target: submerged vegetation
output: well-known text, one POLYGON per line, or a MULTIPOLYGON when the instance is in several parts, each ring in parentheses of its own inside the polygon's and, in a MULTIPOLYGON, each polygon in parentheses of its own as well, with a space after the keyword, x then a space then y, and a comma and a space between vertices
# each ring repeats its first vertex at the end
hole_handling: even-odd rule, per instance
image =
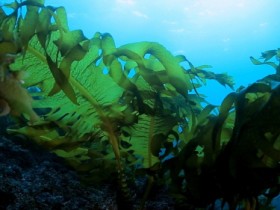
POLYGON ((240 88, 227 96, 219 107, 209 104, 199 92, 199 88, 206 84, 207 80, 212 79, 233 89, 233 79, 226 74, 216 74, 208 70, 211 66, 207 65, 195 66, 183 55, 175 56, 160 44, 155 42, 142 42, 132 43, 117 47, 112 36, 108 33, 97 33, 90 39, 84 36, 82 30, 71 31, 68 27, 66 12, 63 7, 44 6, 44 0, 27 0, 4 5, 13 11, 7 15, 2 7, 0 13, 0 63, 0 101, 3 115, 10 113, 20 119, 6 131, 11 135, 20 133, 27 136, 33 141, 61 157, 80 174, 81 179, 88 184, 97 184, 115 181, 112 175, 117 174, 119 193, 129 203, 133 196, 134 179, 138 176, 147 177, 147 184, 142 203, 143 208, 153 185, 166 185, 174 199, 178 208, 205 208, 212 205, 219 199, 233 210, 239 205, 244 205, 246 209, 269 209, 269 203, 279 192, 278 180, 280 155, 280 106, 279 65, 280 49, 263 52, 261 60, 250 57, 255 65, 266 64, 274 67, 277 72, 262 79, 246 88, 240 88), (260 195, 267 197, 263 203, 257 199, 260 195))

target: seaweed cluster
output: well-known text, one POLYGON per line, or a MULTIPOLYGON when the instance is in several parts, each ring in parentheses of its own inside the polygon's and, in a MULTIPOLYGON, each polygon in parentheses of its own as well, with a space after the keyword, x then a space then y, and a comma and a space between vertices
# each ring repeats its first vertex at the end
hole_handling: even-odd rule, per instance
POLYGON ((0 9, 0 53, 1 59, 13 54, 13 62, 1 62, 0 96, 10 107, 19 112, 21 120, 6 131, 11 135, 22 134, 27 136, 33 141, 61 157, 80 174, 81 179, 88 184, 111 182, 114 177, 118 179, 120 195, 128 204, 132 200, 134 181, 137 176, 147 177, 147 184, 143 193, 142 208, 153 187, 161 184, 168 187, 176 202, 177 208, 205 208, 210 205, 214 208, 215 201, 220 199, 234 209, 239 205, 244 205, 248 209, 256 209, 267 205, 279 192, 278 180, 280 155, 279 136, 279 117, 280 88, 278 84, 279 64, 268 60, 279 57, 279 49, 262 53, 264 62, 251 57, 253 64, 268 64, 276 68, 276 74, 265 78, 245 88, 241 88, 227 96, 219 107, 209 104, 199 92, 199 88, 206 84, 207 80, 212 79, 233 89, 233 79, 226 74, 216 74, 208 70, 211 66, 205 65, 196 67, 183 55, 174 56, 161 44, 154 42, 138 42, 116 47, 113 37, 108 33, 96 33, 89 40, 81 30, 69 30, 66 12, 63 7, 44 6, 44 0, 28 0, 4 5, 12 10, 11 14, 6 14, 4 8, 0 9), (3 84, 8 81, 14 81, 22 92, 16 97, 18 101, 12 101, 4 97, 12 92, 11 86, 3 84), (25 72, 24 85, 17 79, 8 75, 17 75, 21 72, 25 72), (266 195, 266 203, 258 202, 258 195, 266 195), (28 104, 22 111, 20 103, 28 104))

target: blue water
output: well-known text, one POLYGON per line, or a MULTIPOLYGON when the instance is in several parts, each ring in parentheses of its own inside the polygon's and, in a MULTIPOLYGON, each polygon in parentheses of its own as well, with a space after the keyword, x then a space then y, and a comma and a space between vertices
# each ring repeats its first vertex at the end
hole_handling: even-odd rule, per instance
MULTIPOLYGON (((234 77, 237 89, 241 84, 245 86, 265 76, 274 72, 271 67, 261 66, 254 66, 249 59, 250 55, 259 58, 262 51, 280 48, 280 15, 279 11, 280 5, 280 0, 152 0, 78 0, 46 0, 46 4, 55 5, 62 5, 66 8, 69 19, 69 25, 71 29, 82 29, 85 35, 89 38, 97 31, 102 33, 107 32, 111 33, 115 41, 117 46, 133 42, 142 41, 154 41, 162 44, 175 55, 179 54, 183 54, 196 66, 207 64, 214 66, 211 70, 217 73, 221 73, 226 72, 234 77)), ((198 91, 208 96, 207 99, 214 104, 220 104, 222 99, 233 90, 224 87, 213 81, 209 81, 206 87, 198 91)))
MULTIPOLYGON (((117 47, 133 42, 144 41, 154 41, 162 44, 175 55, 180 54, 184 55, 196 66, 207 64, 214 66, 211 70, 217 73, 222 73, 226 72, 230 75, 234 77, 237 89, 241 85, 245 86, 265 76, 274 72, 271 67, 261 66, 254 66, 249 59, 250 55, 259 58, 262 52, 267 50, 276 49, 280 46, 280 15, 279 11, 280 5, 280 0, 152 0, 60 0, 45 0, 45 5, 60 6, 64 6, 67 11, 70 29, 82 29, 85 35, 90 39, 97 31, 103 33, 108 32, 114 37, 117 47)), ((206 95, 208 100, 213 103, 218 105, 225 96, 233 90, 224 87, 213 81, 209 81, 206 87, 201 89, 199 92, 206 95)), ((0 4, 12 2, 12 0, 2 0, 0 4)))

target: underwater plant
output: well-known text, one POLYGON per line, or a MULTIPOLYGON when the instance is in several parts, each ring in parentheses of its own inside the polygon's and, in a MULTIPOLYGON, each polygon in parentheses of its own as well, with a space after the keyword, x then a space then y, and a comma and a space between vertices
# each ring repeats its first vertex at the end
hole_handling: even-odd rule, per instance
POLYGON ((280 71, 280 50, 279 48, 276 50, 270 50, 263 52, 259 60, 251 56, 250 58, 253 64, 258 65, 268 65, 272 67, 275 71, 275 74, 269 75, 261 79, 262 81, 272 85, 276 85, 275 82, 279 82, 280 78, 279 79, 280 71), (261 61, 262 60, 264 61, 261 61))
POLYGON ((21 78, 20 72, 11 72, 8 66, 12 63, 15 58, 15 55, 9 54, 1 54, 1 58, 0 65, 1 63, 0 72, 0 78, 1 76, 0 87, 1 115, 2 116, 6 115, 10 113, 13 115, 27 114, 30 123, 33 123, 39 120, 38 115, 34 111, 32 107, 32 99, 25 88, 23 88, 21 83, 25 82, 21 78))
MULTIPOLYGON (((204 208, 220 198, 234 209, 241 202, 245 202, 249 209, 255 209, 258 204, 257 196, 269 189, 279 192, 276 188, 279 165, 278 130, 279 124, 278 117, 273 120, 268 119, 269 116, 278 116, 279 86, 271 87, 267 84, 257 83, 227 96, 219 107, 209 104, 199 92, 199 88, 211 78, 233 89, 233 79, 226 74, 216 74, 208 70, 209 65, 195 66, 183 55, 175 56, 159 43, 153 42, 142 42, 132 43, 117 47, 112 36, 108 33, 96 32, 92 38, 86 38, 81 30, 71 31, 68 26, 66 10, 62 7, 45 6, 43 0, 28 0, 4 5, 14 11, 7 15, 1 7, 0 16, 0 27, 1 35, 0 48, 1 56, 17 54, 11 63, 1 59, 1 78, 5 80, 0 83, 0 97, 14 110, 21 114, 25 112, 33 123, 27 124, 21 121, 6 131, 10 134, 24 134, 33 141, 61 157, 80 174, 81 179, 88 184, 98 184, 111 181, 117 174, 121 196, 129 202, 133 196, 133 181, 139 173, 149 178, 141 205, 143 209, 152 185, 157 182, 168 185, 179 207, 190 205, 204 208), (18 89, 17 101, 10 100, 5 94, 11 95, 14 86, 18 89), (268 178, 267 182, 255 185, 260 173, 268 178), (27 76, 22 85, 15 75, 24 72, 27 76), (7 81, 13 83, 5 85, 7 81)), ((279 50, 263 54, 265 62, 274 56, 279 56, 279 50)), ((251 58, 256 65, 262 62, 251 58)))

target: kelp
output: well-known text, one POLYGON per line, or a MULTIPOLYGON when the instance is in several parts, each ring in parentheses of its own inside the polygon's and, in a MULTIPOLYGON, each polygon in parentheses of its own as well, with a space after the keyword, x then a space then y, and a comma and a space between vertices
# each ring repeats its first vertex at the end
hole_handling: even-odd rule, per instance
MULTIPOLYGON (((35 77, 26 78, 26 87, 33 86, 37 87, 40 91, 34 94, 37 98, 34 104, 34 108, 47 108, 52 110, 42 118, 44 118, 43 125, 37 125, 32 128, 20 129, 17 131, 27 135, 31 133, 38 143, 49 142, 45 145, 50 145, 53 151, 57 147, 65 146, 65 142, 62 138, 72 139, 79 138, 78 142, 89 141, 89 136, 93 136, 97 139, 101 139, 105 136, 108 136, 117 160, 120 161, 121 157, 119 149, 119 127, 126 121, 125 118, 130 118, 129 124, 132 124, 138 120, 137 112, 144 114, 146 113, 151 115, 152 110, 157 108, 154 103, 159 104, 156 90, 150 89, 148 84, 146 83, 150 75, 155 73, 151 70, 147 70, 144 63, 144 58, 134 53, 134 57, 130 58, 133 52, 128 50, 120 56, 127 56, 126 60, 138 60, 138 68, 141 68, 140 72, 146 71, 144 76, 134 82, 127 77, 125 81, 130 81, 132 88, 125 86, 118 81, 119 75, 123 75, 123 71, 119 62, 116 58, 116 52, 122 52, 123 50, 115 50, 112 38, 109 34, 102 34, 98 33, 90 40, 84 38, 81 31, 68 31, 66 18, 63 8, 48 8, 41 6, 43 10, 35 10, 33 3, 27 2, 24 4, 20 4, 15 7, 15 12, 22 6, 31 7, 26 11, 25 20, 31 16, 43 21, 43 24, 38 23, 35 28, 33 23, 28 30, 28 48, 25 40, 22 49, 22 57, 17 60, 11 67, 14 71, 18 71, 24 67, 27 72, 35 77), (125 110, 132 106, 136 110, 131 113, 126 112, 124 115, 125 110), (111 78, 103 74, 104 68, 108 68, 111 78), (55 21, 47 24, 46 19, 50 20, 53 16, 55 21), (104 87, 113 91, 103 93, 104 87), (50 131, 41 135, 41 129, 50 131), (53 123, 60 128, 54 131, 53 123), (61 143, 51 143, 51 141, 57 141, 61 143), (93 78, 89 81, 85 81, 89 78, 93 78), (36 134, 36 127, 38 130, 38 134, 36 134), (126 88, 125 92, 121 88, 126 88), (115 91, 117 95, 113 95, 115 91), (29 32, 34 31, 34 34, 29 32), (97 84, 102 81, 102 84, 97 84), (129 92, 132 92, 129 97, 129 92), (100 49, 102 53, 99 54, 100 49)), ((161 50, 155 54, 162 54, 167 56, 169 60, 173 58, 170 53, 158 44, 152 44, 161 50)), ((14 16, 10 15, 3 19, 16 18, 17 13, 13 12, 14 16)), ((149 139, 158 132, 152 130, 149 139)), ((69 140, 70 148, 74 145, 73 140, 69 140)), ((150 153, 148 145, 145 152, 150 153)), ((179 64, 176 71, 180 71, 179 64)), ((15 22, 15 27, 19 23, 15 22)), ((180 88, 182 93, 184 88, 180 88)), ((101 154, 105 151, 99 151, 101 154)), ((188 90, 185 90, 186 95, 188 90)))
MULTIPOLYGON (((204 207, 211 202, 213 210, 215 207, 214 203, 218 198, 222 199, 223 206, 226 202, 232 209, 236 209, 238 205, 242 205, 248 209, 255 209, 263 205, 269 205, 270 200, 279 193, 279 185, 277 177, 279 176, 279 157, 280 153, 278 145, 279 140, 278 136, 279 130, 279 83, 276 70, 276 75, 271 75, 262 79, 246 88, 240 89, 236 92, 230 93, 224 100, 219 108, 218 113, 212 111, 216 108, 208 104, 199 115, 193 117, 194 126, 188 129, 187 134, 192 134, 188 144, 178 145, 180 149, 178 154, 172 159, 165 161, 167 171, 171 174, 170 178, 172 188, 172 192, 180 208, 189 208, 190 203, 197 207, 204 207), (268 197, 265 204, 258 202, 258 196, 263 193, 268 197), (265 194, 268 189, 273 193, 265 194)), ((272 54, 263 53, 264 59, 268 60, 274 56, 277 58, 277 51, 268 51, 272 54)), ((264 63, 254 60, 255 65, 268 64, 278 68, 278 64, 264 63)))
MULTIPOLYGON (((142 208, 153 183, 157 181, 168 184, 176 200, 183 199, 184 203, 204 207, 214 202, 218 198, 222 198, 234 208, 238 202, 244 201, 247 205, 255 206, 248 199, 255 202, 256 196, 273 187, 276 182, 264 182, 253 189, 248 176, 258 177, 256 171, 267 172, 267 177, 273 179, 278 172, 279 152, 278 114, 279 85, 265 82, 272 79, 268 78, 250 86, 228 95, 219 107, 206 102, 198 89, 210 79, 214 79, 222 85, 233 89, 234 83, 232 78, 226 74, 219 74, 206 70, 212 66, 207 65, 195 66, 183 55, 175 56, 162 45, 155 42, 140 42, 128 44, 118 47, 109 33, 96 32, 92 38, 88 39, 81 30, 71 31, 68 26, 66 10, 62 7, 45 6, 44 1, 28 0, 5 5, 13 10, 8 16, 1 7, 0 20, 1 37, 0 46, 0 58, 10 54, 15 55, 15 63, 0 61, 4 81, 7 72, 11 74, 24 71, 26 75, 24 86, 33 98, 32 106, 40 118, 30 125, 20 121, 15 127, 6 130, 11 134, 24 134, 32 140, 65 159, 68 164, 78 171, 82 179, 89 184, 111 181, 112 177, 118 177, 119 187, 125 199, 130 200, 132 194, 127 180, 133 180, 139 174, 144 174, 150 180, 142 200, 142 208), (276 116, 274 120, 270 120, 270 116, 276 116), (252 189, 243 194, 244 189, 252 189), (241 176, 244 170, 245 178, 241 176), (229 186, 227 182, 235 183, 229 186)), ((279 50, 271 50, 262 54, 264 63, 251 57, 253 64, 268 64, 275 68, 278 75, 279 65, 268 61, 274 57, 279 58, 279 50)))
MULTIPOLYGON (((178 208, 186 207, 190 203, 197 207, 204 207, 208 204, 212 203, 214 209, 214 203, 220 197, 224 203, 228 203, 231 209, 236 209, 238 205, 248 206, 249 209, 255 209, 262 205, 258 200, 258 196, 265 193, 267 189, 279 192, 278 182, 280 153, 279 148, 279 113, 278 108, 280 99, 279 90, 279 85, 273 88, 266 84, 260 83, 256 83, 239 92, 229 94, 224 100, 219 110, 219 114, 213 114, 211 106, 205 107, 205 115, 201 111, 203 122, 196 127, 192 133, 192 137, 189 142, 182 147, 174 158, 164 162, 166 172, 170 173, 169 179, 171 183, 173 195, 178 204, 178 208)), ((271 201, 276 194, 267 195, 267 199, 271 201)))
POLYGON ((279 77, 280 73, 280 50, 279 48, 276 50, 270 50, 263 52, 260 58, 261 59, 255 59, 252 55, 250 58, 251 62, 256 65, 268 65, 272 67, 275 71, 275 74, 266 76, 261 80, 264 82, 271 83, 271 81, 280 81, 279 77), (262 60, 264 61, 261 61, 262 60))

